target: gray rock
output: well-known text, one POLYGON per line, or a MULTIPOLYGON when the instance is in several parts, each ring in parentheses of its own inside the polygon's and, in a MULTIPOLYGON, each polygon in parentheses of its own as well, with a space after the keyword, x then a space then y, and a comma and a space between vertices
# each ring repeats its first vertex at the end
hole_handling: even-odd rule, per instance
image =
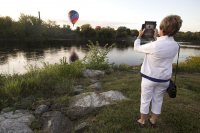
POLYGON ((34 97, 33 96, 29 96, 29 97, 24 98, 17 102, 15 106, 18 108, 26 110, 31 108, 31 104, 32 105, 34 101, 34 97))
POLYGON ((83 86, 81 85, 78 85, 74 86, 74 89, 83 89, 83 86))
POLYGON ((34 113, 37 115, 39 115, 43 114, 43 113, 48 111, 49 107, 46 105, 42 105, 38 106, 34 113))
POLYGON ((29 127, 31 123, 35 118, 34 116, 27 111, 23 110, 16 110, 15 112, 11 112, 3 113, 0 114, 0 133, 31 133, 33 132, 29 127))
POLYGON ((68 119, 70 118, 64 117, 66 116, 61 113, 62 112, 55 111, 50 111, 52 112, 47 112, 42 115, 43 123, 44 121, 43 126, 43 131, 49 133, 71 133, 73 128, 72 122, 68 119))
POLYGON ((63 107, 62 111, 65 112, 68 117, 72 120, 80 119, 82 117, 94 111, 94 108, 92 107, 71 107, 64 109, 63 107))
POLYGON ((83 71, 83 76, 87 78, 90 78, 101 77, 105 75, 105 72, 103 71, 97 70, 93 70, 87 69, 83 71))
POLYGON ((81 89, 74 89, 74 95, 77 95, 83 92, 85 90, 81 89))
POLYGON ((66 106, 60 103, 54 103, 56 104, 52 104, 49 109, 50 111, 55 110, 59 110, 63 107, 66 106))
POLYGON ((2 109, 2 111, 0 112, 4 113, 9 112, 13 110, 13 108, 9 107, 2 109))
POLYGON ((100 90, 102 87, 102 83, 101 82, 97 82, 93 84, 88 87, 90 89, 100 90))
POLYGON ((73 90, 75 95, 77 95, 83 92, 83 86, 81 85, 76 85, 78 86, 74 86, 73 90))
POLYGON ((81 123, 77 125, 76 124, 74 131, 75 129, 75 133, 82 133, 87 129, 89 128, 89 123, 85 122, 83 122, 81 123))
POLYGON ((113 68, 108 68, 110 69, 106 69, 105 73, 108 74, 110 74, 114 72, 113 68))
POLYGON ((99 81, 95 79, 90 79, 90 82, 93 84, 99 81))
POLYGON ((70 103, 70 107, 95 107, 93 108, 99 107, 103 107, 101 106, 112 104, 116 102, 117 101, 121 101, 127 99, 121 92, 117 91, 115 91, 111 90, 111 91, 101 93, 91 92, 85 93, 78 95, 73 98, 72 97, 72 102, 70 103))

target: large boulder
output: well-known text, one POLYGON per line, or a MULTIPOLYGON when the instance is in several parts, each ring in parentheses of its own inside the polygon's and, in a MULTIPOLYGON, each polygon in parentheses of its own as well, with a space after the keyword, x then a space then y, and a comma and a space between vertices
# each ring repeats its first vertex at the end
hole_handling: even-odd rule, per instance
POLYGON ((49 107, 46 105, 41 105, 37 107, 34 113, 37 115, 40 115, 48 111, 49 107))
POLYGON ((76 106, 72 107, 64 108, 61 110, 72 120, 76 120, 81 118, 82 117, 87 116, 85 115, 89 114, 94 111, 95 108, 91 107, 85 107, 76 106))
POLYGON ((1 112, 0 117, 0 133, 30 133, 34 132, 29 128, 31 127, 29 127, 32 122, 35 118, 31 113, 25 110, 15 110, 17 111, 7 112, 1 112))
POLYGON ((109 91, 100 93, 93 92, 83 93, 74 97, 70 105, 70 107, 91 107, 89 108, 101 107, 105 105, 107 105, 115 103, 115 102, 127 99, 121 92, 117 91, 114 91, 113 90, 109 91))
POLYGON ((82 133, 90 127, 88 126, 90 126, 88 122, 83 122, 75 126, 75 130, 74 128, 75 133, 82 133))
POLYGON ((82 85, 76 85, 78 86, 74 86, 73 89, 74 95, 77 95, 83 92, 84 90, 82 85))
POLYGON ((43 123, 43 131, 49 133, 71 133, 73 128, 73 124, 72 123, 69 119, 70 118, 68 118, 60 112, 56 111, 50 111, 52 112, 47 112, 42 115, 43 123))
POLYGON ((87 69, 83 71, 83 76, 87 78, 92 78, 101 77, 105 75, 105 72, 103 71, 97 70, 93 70, 87 69))
POLYGON ((101 82, 97 82, 93 84, 92 84, 89 86, 88 87, 89 89, 93 89, 99 91, 102 87, 102 83, 101 82))

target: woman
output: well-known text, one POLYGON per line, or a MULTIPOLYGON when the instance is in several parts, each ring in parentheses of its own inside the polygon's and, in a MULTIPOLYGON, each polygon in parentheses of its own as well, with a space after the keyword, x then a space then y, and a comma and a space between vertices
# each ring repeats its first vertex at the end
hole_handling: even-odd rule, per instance
MULTIPOLYGON (((160 37, 157 38, 156 41, 142 45, 141 44, 141 38, 143 34, 145 29, 139 31, 139 34, 137 38, 134 43, 134 50, 136 51, 145 53, 145 55, 143 63, 141 67, 141 74, 142 78, 141 85, 141 97, 140 114, 141 112, 140 119, 137 120, 138 124, 143 127, 148 116, 149 112, 150 102, 151 104, 151 115, 149 119, 148 120, 153 128, 154 127, 156 126, 156 122, 158 117, 161 112, 161 109, 163 101, 163 97, 169 84, 169 79, 171 78, 172 74, 172 66, 173 60, 176 55, 178 51, 179 47, 178 43, 174 40, 173 36, 178 32, 182 24, 182 21, 180 16, 175 15, 171 15, 166 17, 161 21, 159 35, 160 37)), ((155 34, 157 34, 156 32, 155 30, 155 34)))

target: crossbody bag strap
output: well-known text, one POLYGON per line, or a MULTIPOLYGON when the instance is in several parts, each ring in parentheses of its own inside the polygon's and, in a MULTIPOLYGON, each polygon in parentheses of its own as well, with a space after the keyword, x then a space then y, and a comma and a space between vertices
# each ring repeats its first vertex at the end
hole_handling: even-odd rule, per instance
POLYGON ((176 82, 176 77, 178 69, 178 63, 180 50, 180 44, 178 43, 179 46, 178 53, 177 61, 176 66, 175 74, 174 85, 176 82))

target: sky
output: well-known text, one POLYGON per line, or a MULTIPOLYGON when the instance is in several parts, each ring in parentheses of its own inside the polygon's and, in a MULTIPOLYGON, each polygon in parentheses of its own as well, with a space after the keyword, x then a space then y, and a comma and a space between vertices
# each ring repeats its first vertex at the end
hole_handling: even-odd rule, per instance
POLYGON ((45 21, 50 20, 55 21, 62 26, 64 24, 72 26, 69 20, 68 15, 69 10, 76 10, 79 14, 79 19, 73 28, 80 26, 84 24, 90 24, 94 27, 98 26, 105 27, 107 26, 115 28, 115 29, 120 26, 125 26, 131 29, 140 29, 142 24, 145 21, 157 21, 157 27, 159 27, 160 22, 164 17, 168 15, 175 14, 181 16, 183 24, 180 31, 191 31, 193 32, 200 31, 200 0, 146 0, 0 0, 0 16, 9 16, 17 21, 21 13, 29 15, 38 16, 38 11, 40 11, 41 19, 45 21))

